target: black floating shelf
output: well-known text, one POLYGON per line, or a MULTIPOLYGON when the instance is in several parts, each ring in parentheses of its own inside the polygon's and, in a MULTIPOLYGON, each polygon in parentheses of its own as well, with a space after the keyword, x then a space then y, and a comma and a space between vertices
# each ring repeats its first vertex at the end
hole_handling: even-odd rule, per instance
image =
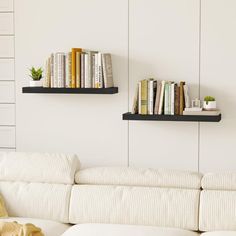
POLYGON ((57 94, 114 94, 118 93, 118 87, 104 88, 53 88, 35 87, 23 87, 22 90, 23 93, 38 93, 57 94))
POLYGON ((221 114, 215 116, 197 115, 148 115, 132 114, 129 112, 123 114, 123 120, 138 120, 145 121, 143 120, 152 121, 176 121, 195 122, 219 122, 221 119, 221 114))

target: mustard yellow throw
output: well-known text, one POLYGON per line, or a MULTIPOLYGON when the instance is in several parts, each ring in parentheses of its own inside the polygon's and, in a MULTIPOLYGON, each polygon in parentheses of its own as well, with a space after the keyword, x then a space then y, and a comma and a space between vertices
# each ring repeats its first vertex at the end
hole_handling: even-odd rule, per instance
POLYGON ((0 235, 3 236, 44 236, 40 228, 37 227, 32 224, 20 224, 16 222, 0 222, 0 235))
POLYGON ((0 217, 8 217, 8 215, 5 205, 3 197, 0 195, 0 217))

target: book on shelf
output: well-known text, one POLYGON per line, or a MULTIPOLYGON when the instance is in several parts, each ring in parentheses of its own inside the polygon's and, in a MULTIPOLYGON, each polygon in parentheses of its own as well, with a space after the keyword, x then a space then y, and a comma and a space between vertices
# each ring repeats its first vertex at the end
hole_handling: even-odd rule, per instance
POLYGON ((133 105, 131 113, 134 114, 138 113, 139 111, 138 105, 139 93, 139 84, 137 84, 134 96, 133 105))
POLYGON ((96 51, 83 50, 82 48, 72 48, 70 52, 60 52, 52 53, 45 63, 45 73, 44 78, 43 87, 60 88, 109 88, 114 86, 113 78, 112 63, 112 57, 110 53, 103 53, 96 51))
POLYGON ((156 85, 156 81, 153 80, 155 79, 149 79, 147 85, 148 85, 148 89, 147 94, 148 94, 147 105, 147 112, 149 115, 153 115, 154 103, 154 92, 156 85))
POLYGON ((72 54, 73 53, 70 52, 66 53, 66 58, 65 60, 66 64, 65 69, 66 67, 65 74, 65 86, 66 88, 70 88, 71 86, 71 75, 72 77, 71 72, 71 60, 72 54))
POLYGON ((165 82, 164 95, 164 115, 169 115, 169 82, 167 82, 166 84, 165 82))
POLYGON ((71 82, 71 88, 76 88, 76 53, 81 53, 82 51, 82 49, 80 48, 72 48, 71 63, 71 75, 72 73, 71 77, 72 75, 71 82))
MULTIPOLYGON (((112 63, 111 54, 109 53, 105 53, 103 54, 102 55, 102 68, 104 79, 104 87, 107 88, 114 87, 113 78, 112 63)), ((102 77, 101 80, 102 82, 102 77)))
POLYGON ((154 113, 155 114, 157 115, 158 113, 160 102, 160 98, 162 83, 159 81, 157 81, 156 84, 156 89, 155 98, 154 113))
POLYGON ((185 106, 184 91, 184 88, 185 82, 181 81, 180 84, 180 106, 179 115, 183 115, 183 111, 185 106))
POLYGON ((205 116, 217 116, 221 114, 220 110, 210 111, 203 110, 201 111, 192 111, 184 110, 183 113, 183 115, 190 115, 205 116))
POLYGON ((175 90, 175 97, 174 102, 175 102, 174 106, 175 106, 174 110, 174 114, 177 115, 179 115, 180 107, 180 88, 176 83, 175 90))
POLYGON ((142 80, 141 83, 141 114, 143 115, 147 115, 148 113, 148 80, 142 80))

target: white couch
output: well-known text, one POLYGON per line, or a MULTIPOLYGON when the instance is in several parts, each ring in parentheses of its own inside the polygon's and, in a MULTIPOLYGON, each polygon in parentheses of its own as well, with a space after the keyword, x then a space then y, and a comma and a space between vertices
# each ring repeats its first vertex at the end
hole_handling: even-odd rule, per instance
POLYGON ((41 228, 46 236, 128 236, 132 235, 141 236, 228 236, 236 235, 236 173, 220 174, 207 174, 203 176, 199 173, 176 171, 128 168, 124 167, 99 167, 80 170, 79 158, 75 155, 28 153, 0 153, 0 193, 5 200, 7 209, 10 217, 0 220, 7 221, 16 221, 20 223, 33 223, 41 228))

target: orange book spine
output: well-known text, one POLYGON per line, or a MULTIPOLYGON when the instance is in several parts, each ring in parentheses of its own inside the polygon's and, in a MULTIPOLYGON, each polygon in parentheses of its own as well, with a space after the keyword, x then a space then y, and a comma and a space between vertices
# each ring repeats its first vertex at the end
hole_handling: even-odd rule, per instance
POLYGON ((71 61, 71 86, 69 87, 74 88, 76 88, 76 52, 82 52, 82 49, 80 48, 72 48, 71 61))

